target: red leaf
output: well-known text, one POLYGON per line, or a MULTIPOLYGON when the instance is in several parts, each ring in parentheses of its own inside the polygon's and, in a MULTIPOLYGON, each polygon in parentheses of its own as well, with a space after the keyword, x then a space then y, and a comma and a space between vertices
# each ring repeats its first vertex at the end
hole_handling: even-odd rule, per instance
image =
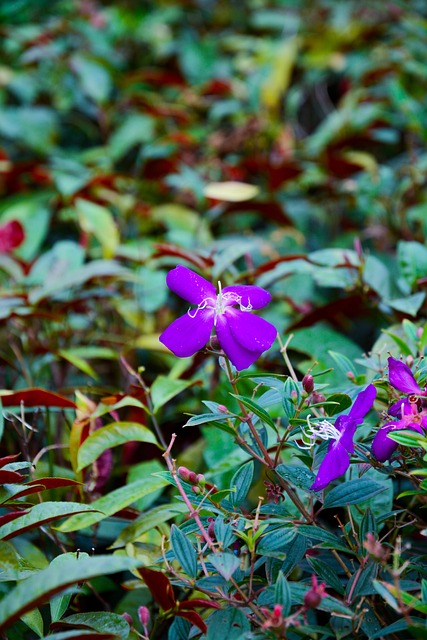
POLYGON ((219 609, 222 607, 218 603, 212 600, 207 600, 195 598, 195 599, 181 601, 179 604, 179 610, 191 610, 197 608, 212 608, 219 609))
POLYGON ((22 511, 16 511, 4 514, 0 516, 0 526, 1 526, 19 517, 28 513, 30 511, 24 510, 20 510, 22 511))
POLYGON ((174 245, 165 243, 156 243, 155 245, 156 251, 154 257, 161 257, 166 255, 176 257, 180 259, 183 259, 198 267, 203 271, 205 271, 214 264, 212 259, 203 257, 195 254, 194 250, 190 251, 174 245))
POLYGON ((32 388, 14 392, 4 390, 0 391, 0 399, 4 407, 19 406, 22 401, 26 407, 31 407, 44 406, 44 407, 77 408, 75 403, 67 398, 58 394, 47 391, 40 388, 32 388))
POLYGON ((40 478, 30 481, 25 484, 28 486, 39 485, 43 485, 45 489, 53 489, 71 486, 82 486, 82 483, 71 479, 58 477, 48 477, 44 478, 40 478))
POLYGON ((152 570, 147 568, 140 568, 138 571, 149 589, 154 599, 161 607, 165 611, 175 608, 177 602, 174 594, 172 585, 166 575, 161 572, 152 570))
POLYGON ((20 482, 24 480, 24 476, 19 473, 15 471, 11 471, 2 469, 0 469, 0 484, 4 484, 8 483, 8 484, 20 482))
POLYGON ((0 468, 1 468, 7 464, 14 461, 15 460, 21 455, 19 454, 13 454, 15 455, 11 455, 1 458, 0 459, 0 468))
POLYGON ((179 611, 175 613, 178 616, 186 619, 190 621, 194 625, 198 627, 203 633, 207 633, 207 627, 205 623, 201 617, 197 612, 193 611, 179 611))
POLYGON ((0 226, 0 252, 7 253, 11 251, 21 245, 24 240, 25 236, 24 230, 20 222, 16 220, 11 220, 0 226))

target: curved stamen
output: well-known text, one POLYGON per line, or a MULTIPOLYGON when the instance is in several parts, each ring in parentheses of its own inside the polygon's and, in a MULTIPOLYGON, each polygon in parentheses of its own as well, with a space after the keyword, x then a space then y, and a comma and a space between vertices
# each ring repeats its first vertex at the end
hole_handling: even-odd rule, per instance
POLYGON ((337 440, 341 437, 341 432, 332 424, 326 420, 321 421, 316 424, 312 424, 310 421, 311 414, 307 418, 307 427, 301 427, 303 444, 302 445, 296 442, 297 446, 302 449, 310 449, 314 446, 317 439, 328 440, 330 439, 337 440))

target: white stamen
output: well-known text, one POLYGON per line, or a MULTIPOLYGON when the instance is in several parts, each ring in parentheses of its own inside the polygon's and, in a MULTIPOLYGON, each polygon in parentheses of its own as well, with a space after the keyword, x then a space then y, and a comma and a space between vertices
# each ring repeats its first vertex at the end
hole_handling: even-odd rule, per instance
POLYGON ((327 440, 331 439, 338 440, 341 435, 340 431, 332 424, 326 420, 321 421, 316 424, 312 424, 310 421, 311 414, 307 418, 307 427, 301 428, 303 444, 302 445, 296 442, 297 446, 302 449, 310 449, 314 446, 317 439, 327 440))
POLYGON ((235 304, 239 305, 240 311, 250 312, 253 308, 248 297, 248 305, 242 304, 242 296, 239 296, 237 293, 230 291, 222 293, 222 286, 220 281, 218 281, 218 295, 214 298, 209 297, 202 300, 196 308, 188 309, 187 313, 193 320, 197 315, 198 311, 206 308, 214 310, 214 324, 216 327, 217 317, 225 313, 226 313, 226 306, 232 306, 235 304))

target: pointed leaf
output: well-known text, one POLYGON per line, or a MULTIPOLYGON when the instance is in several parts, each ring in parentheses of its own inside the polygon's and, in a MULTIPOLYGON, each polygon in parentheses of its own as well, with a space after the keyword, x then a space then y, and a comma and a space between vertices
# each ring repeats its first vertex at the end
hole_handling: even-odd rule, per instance
POLYGON ((78 530, 92 525, 110 516, 127 507, 137 500, 166 485, 167 481, 158 477, 151 476, 142 480, 137 481, 124 486, 109 493, 94 501, 91 506, 93 513, 83 513, 73 516, 60 525, 57 529, 62 532, 69 532, 78 530))
POLYGON ((20 517, 3 525, 0 529, 0 539, 7 540, 16 536, 34 527, 38 527, 45 523, 53 521, 73 514, 85 512, 93 512, 95 508, 90 505, 68 502, 44 502, 33 506, 31 510, 20 517))
POLYGON ((131 441, 146 442, 153 444, 158 445, 155 435, 146 427, 142 424, 130 422, 114 422, 97 430, 88 437, 79 448, 78 455, 78 466, 77 471, 80 471, 91 464, 106 450, 131 441))
POLYGON ((231 480, 230 487, 232 491, 230 495, 230 500, 233 506, 239 505, 246 497, 252 483, 254 472, 254 462, 250 461, 240 467, 231 480))
POLYGON ((208 556, 208 560, 225 580, 229 580, 235 572, 240 566, 240 562, 239 558, 232 554, 227 552, 217 552, 219 553, 212 554, 208 556))
POLYGON ((96 577, 124 571, 138 567, 139 561, 122 556, 101 555, 93 558, 81 553, 79 557, 73 554, 66 554, 66 559, 61 564, 61 570, 54 564, 21 582, 9 591, 0 602, 0 632, 10 626, 25 613, 37 607, 65 589, 73 585, 96 577))
POLYGON ((155 571, 144 567, 137 570, 148 587, 154 599, 161 607, 165 611, 172 609, 176 606, 176 601, 172 586, 166 575, 159 571, 155 571))
POLYGON ((324 501, 323 508, 329 508, 343 506, 350 504, 355 504, 368 500, 379 493, 385 490, 387 487, 375 481, 363 478, 347 481, 334 488, 329 492, 324 501))
POLYGON ((196 551, 186 535, 175 525, 172 525, 171 530, 171 542, 174 553, 178 561, 189 577, 194 578, 197 576, 197 558, 196 551))

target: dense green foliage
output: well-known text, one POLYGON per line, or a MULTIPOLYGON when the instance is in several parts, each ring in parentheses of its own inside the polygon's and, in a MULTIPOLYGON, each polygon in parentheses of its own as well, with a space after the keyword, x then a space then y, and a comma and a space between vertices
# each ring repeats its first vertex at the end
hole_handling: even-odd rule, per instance
POLYGON ((427 252, 427 12, 423 1, 252 0, 227 2, 211 0, 4 0, 0 6, 0 632, 8 640, 89 638, 111 640, 298 638, 427 638, 427 569, 425 387, 427 252), (186 266, 216 285, 256 285, 270 291, 273 301, 258 313, 278 329, 278 340, 249 368, 239 372, 212 345, 180 360, 157 339, 170 323, 186 312, 189 304, 167 290, 166 273, 178 265, 186 266), (321 491, 310 490, 328 444, 309 440, 310 426, 351 414, 355 399, 370 383, 376 387, 376 403, 356 432, 350 466, 321 491), (392 438, 400 445, 386 462, 376 460, 370 446, 379 429, 390 422, 399 426, 392 438), (405 363, 405 383, 394 384, 389 355, 405 363), (420 430, 407 429, 406 407, 420 430), (404 400, 399 414, 390 406, 404 400))

